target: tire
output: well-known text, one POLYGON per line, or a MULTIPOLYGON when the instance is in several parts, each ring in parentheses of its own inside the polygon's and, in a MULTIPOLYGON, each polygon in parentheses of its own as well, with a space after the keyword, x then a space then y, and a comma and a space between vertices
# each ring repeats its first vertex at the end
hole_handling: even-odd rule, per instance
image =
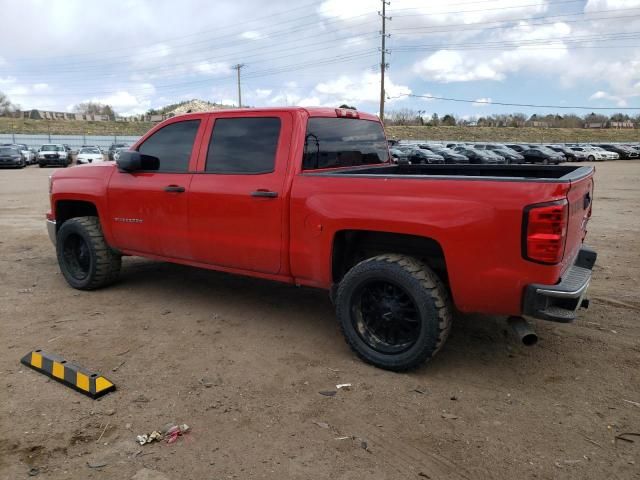
POLYGON ((42 168, 46 167, 45 166, 45 164, 41 163, 39 163, 39 167, 42 168))
POLYGON ((336 297, 336 313, 347 344, 364 361, 380 368, 393 371, 403 371, 417 367, 429 360, 441 349, 451 329, 452 309, 447 290, 433 271, 417 258, 396 254, 384 254, 363 261, 352 268, 345 276, 339 285, 336 297), (373 294, 374 289, 384 292, 393 291, 400 292, 399 300, 390 300, 373 294), (384 342, 390 338, 397 341, 384 342), (407 337, 399 339, 399 334, 407 337), (379 299, 370 302, 366 299, 379 299), (399 312, 413 312, 403 314, 399 312))
POLYGON ((118 277, 121 266, 121 256, 106 244, 98 217, 76 217, 64 222, 58 231, 56 244, 57 258, 62 273, 69 285, 79 290, 92 290, 106 286, 114 282, 118 277))
POLYGON ((595 161, 595 157, 593 155, 589 155, 587 159, 587 160, 591 162, 595 161))

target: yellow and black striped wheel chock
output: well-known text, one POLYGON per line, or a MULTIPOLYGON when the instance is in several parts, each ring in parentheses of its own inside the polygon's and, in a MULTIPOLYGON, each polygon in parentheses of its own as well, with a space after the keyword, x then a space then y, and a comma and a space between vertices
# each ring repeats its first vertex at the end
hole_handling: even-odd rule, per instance
POLYGON ((54 354, 46 353, 41 350, 36 350, 27 354, 21 359, 21 363, 45 375, 94 399, 98 398, 116 389, 115 385, 110 381, 104 377, 96 373, 91 372, 77 365, 68 362, 61 357, 54 354))

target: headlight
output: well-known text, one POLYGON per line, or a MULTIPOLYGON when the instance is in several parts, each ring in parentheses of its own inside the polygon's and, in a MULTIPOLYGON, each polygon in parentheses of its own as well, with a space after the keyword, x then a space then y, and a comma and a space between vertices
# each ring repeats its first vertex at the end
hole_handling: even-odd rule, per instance
POLYGON ((44 155, 43 153, 39 153, 38 156, 38 158, 43 159, 44 159, 44 155))

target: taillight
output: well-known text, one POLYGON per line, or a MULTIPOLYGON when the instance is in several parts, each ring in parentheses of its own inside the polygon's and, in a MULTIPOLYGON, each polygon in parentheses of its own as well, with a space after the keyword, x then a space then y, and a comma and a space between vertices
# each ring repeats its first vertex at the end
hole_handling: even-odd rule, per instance
POLYGON ((568 204, 566 199, 556 202, 532 205, 525 208, 523 222, 523 255, 525 259, 546 264, 557 264, 562 260, 564 252, 567 232, 568 216, 568 204))

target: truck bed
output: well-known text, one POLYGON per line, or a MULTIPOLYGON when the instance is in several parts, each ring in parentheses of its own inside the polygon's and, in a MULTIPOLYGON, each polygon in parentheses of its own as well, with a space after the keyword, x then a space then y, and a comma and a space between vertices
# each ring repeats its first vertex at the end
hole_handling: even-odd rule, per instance
POLYGON ((400 177, 413 178, 434 178, 468 180, 477 179, 481 180, 541 182, 562 183, 574 181, 587 176, 593 171, 593 167, 564 165, 560 166, 532 165, 389 165, 385 166, 341 169, 327 172, 308 173, 304 175, 328 175, 337 176, 381 178, 396 178, 400 177))

